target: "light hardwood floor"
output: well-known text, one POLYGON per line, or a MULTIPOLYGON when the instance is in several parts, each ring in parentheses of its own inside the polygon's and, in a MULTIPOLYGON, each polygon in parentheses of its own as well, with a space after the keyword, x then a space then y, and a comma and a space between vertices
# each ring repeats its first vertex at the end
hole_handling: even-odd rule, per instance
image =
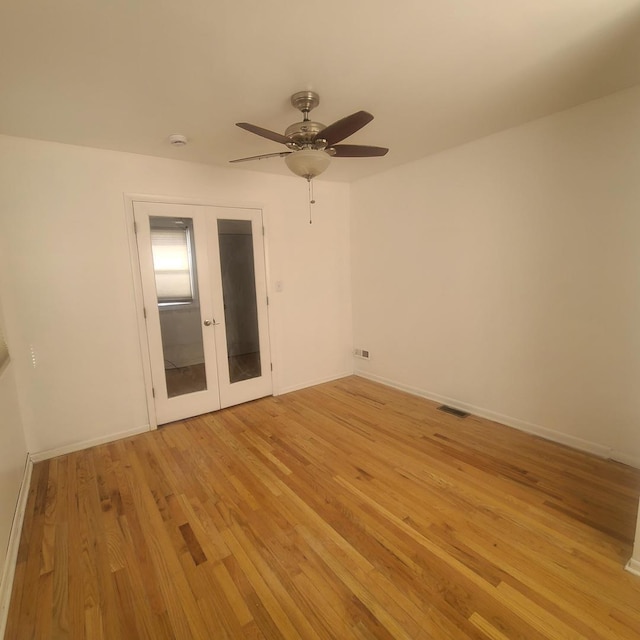
POLYGON ((437 411, 436 404, 354 377, 274 398, 269 398, 170 425, 157 431, 36 464, 17 566, 6 638, 125 639, 325 639, 375 638, 508 640, 640 638, 640 579, 622 570, 631 553, 640 482, 640 472, 474 417, 462 419, 437 411))

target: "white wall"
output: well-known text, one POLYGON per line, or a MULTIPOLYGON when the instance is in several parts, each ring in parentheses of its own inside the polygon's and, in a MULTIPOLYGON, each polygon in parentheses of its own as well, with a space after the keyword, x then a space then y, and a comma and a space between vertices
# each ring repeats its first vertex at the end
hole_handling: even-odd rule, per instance
POLYGON ((355 362, 361 372, 529 430, 640 466, 640 121, 640 88, 635 88, 357 182, 352 189, 352 249, 354 345, 371 351, 371 360, 355 362))
POLYGON ((0 295, 5 301, 7 327, 12 338, 11 347, 28 448, 31 454, 103 439, 144 428, 148 425, 123 193, 139 193, 187 198, 214 204, 264 206, 267 230, 268 273, 272 292, 274 282, 282 281, 282 293, 271 293, 271 329, 275 389, 280 392, 346 374, 352 371, 349 242, 349 186, 330 182, 317 182, 314 224, 309 226, 306 182, 301 179, 9 137, 0 137, 0 215, 6 238, 9 281, 0 295))
MULTIPOLYGON (((11 548, 9 548, 11 529, 16 509, 27 457, 27 451, 18 401, 12 362, 9 360, 0 365, 0 637, 3 637, 6 610, 11 587, 15 557, 17 550, 17 536, 11 540, 11 548)), ((6 275, 6 269, 3 269, 0 261, 0 282, 6 275)), ((0 308, 0 328, 4 325, 2 308, 0 308)))
MULTIPOLYGON (((19 409, 16 388, 12 366, 10 362, 0 369, 0 549, 0 575, 5 576, 7 556, 8 546, 11 528, 16 508, 27 456, 27 451, 19 409)), ((3 581, 1 595, 10 586, 3 581)), ((2 625, 0 619, 0 630, 2 625)))

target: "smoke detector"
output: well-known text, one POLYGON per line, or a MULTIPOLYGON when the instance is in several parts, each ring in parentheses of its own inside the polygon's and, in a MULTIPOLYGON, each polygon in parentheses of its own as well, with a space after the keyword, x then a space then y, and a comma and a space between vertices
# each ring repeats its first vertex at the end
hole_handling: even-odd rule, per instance
POLYGON ((168 137, 168 139, 171 145, 175 147, 181 147, 187 145, 187 137, 181 134, 173 134, 168 137))

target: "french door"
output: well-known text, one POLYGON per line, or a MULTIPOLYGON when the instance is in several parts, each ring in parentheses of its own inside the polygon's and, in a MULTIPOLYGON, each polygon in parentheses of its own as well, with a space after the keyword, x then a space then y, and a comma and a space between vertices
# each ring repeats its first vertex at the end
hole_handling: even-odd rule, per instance
POLYGON ((159 425, 272 394, 271 363, 269 345, 266 284, 261 210, 180 204, 134 202, 134 213, 156 416, 159 425))

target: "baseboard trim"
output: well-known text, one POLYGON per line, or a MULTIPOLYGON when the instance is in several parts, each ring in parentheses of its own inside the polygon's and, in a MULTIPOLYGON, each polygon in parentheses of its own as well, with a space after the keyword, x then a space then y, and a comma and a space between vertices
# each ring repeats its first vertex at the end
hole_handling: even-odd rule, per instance
POLYGON ((635 456, 614 450, 613 449, 610 453, 609 457, 613 460, 632 467, 640 469, 640 456, 635 456))
MULTIPOLYGON (((539 437, 608 459, 619 459, 613 457, 614 453, 609 447, 550 429, 466 403, 444 396, 406 385, 387 378, 369 373, 365 371, 356 370, 354 374, 360 376, 441 404, 446 404, 466 411, 474 415, 497 422, 502 424, 539 437)), ((640 461, 630 456, 625 456, 625 460, 620 461, 635 467, 640 467, 640 461)))
POLYGON ((0 638, 4 638, 10 603, 21 535, 29 492, 33 467, 33 463, 30 456, 27 456, 11 528, 0 584, 0 638))
POLYGON ((625 568, 627 571, 637 576, 640 576, 640 561, 633 558, 626 564, 625 568))
POLYGON ((49 459, 95 446, 111 442, 150 431, 151 429, 150 425, 147 425, 129 430, 112 434, 98 438, 93 439, 70 444, 59 448, 41 451, 31 454, 31 459, 34 463, 49 459))
POLYGON ((313 386, 326 383, 353 375, 353 371, 349 371, 327 377, 306 382, 281 389, 276 394, 274 391, 274 396, 283 395, 291 392, 296 391, 313 386))

